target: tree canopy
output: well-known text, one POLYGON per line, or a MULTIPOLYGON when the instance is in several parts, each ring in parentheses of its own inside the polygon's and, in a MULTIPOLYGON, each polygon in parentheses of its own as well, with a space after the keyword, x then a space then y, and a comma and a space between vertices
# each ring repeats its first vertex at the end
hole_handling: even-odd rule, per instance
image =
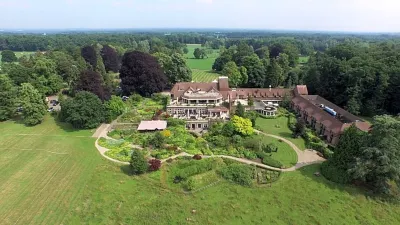
POLYGON ((47 108, 43 95, 30 84, 28 83, 22 83, 18 93, 18 102, 22 109, 22 115, 24 124, 29 126, 33 126, 39 124, 43 121, 45 113, 47 108))
POLYGON ((104 45, 102 49, 101 50, 101 54, 104 64, 106 72, 113 71, 111 72, 117 73, 119 69, 120 65, 118 54, 116 50, 112 47, 108 45, 104 45))
POLYGON ((120 71, 121 85, 122 90, 124 94, 129 95, 133 93, 138 93, 143 96, 150 96, 155 93, 163 91, 166 86, 167 78, 158 63, 156 58, 148 54, 137 51, 133 51, 125 54, 122 61, 122 66, 120 71))
POLYGON ((73 127, 83 129, 90 129, 95 128, 103 122, 105 118, 105 112, 104 107, 100 99, 94 94, 86 91, 81 91, 83 92, 78 92, 74 98, 69 98, 61 102, 61 109, 60 116, 63 121, 70 123, 73 127))
POLYGON ((13 51, 9 50, 5 50, 1 52, 1 57, 2 55, 1 60, 2 62, 7 63, 16 62, 18 59, 13 51))
POLYGON ((102 76, 98 73, 94 71, 88 70, 84 70, 81 74, 79 79, 75 87, 75 91, 77 92, 82 91, 87 91, 92 93, 96 95, 102 100, 106 100, 110 98, 110 93, 108 89, 103 85, 104 82, 102 76))
POLYGON ((11 118, 14 113, 16 109, 16 89, 12 82, 12 80, 7 76, 3 74, 4 75, 0 75, 0 121, 3 121, 11 118))

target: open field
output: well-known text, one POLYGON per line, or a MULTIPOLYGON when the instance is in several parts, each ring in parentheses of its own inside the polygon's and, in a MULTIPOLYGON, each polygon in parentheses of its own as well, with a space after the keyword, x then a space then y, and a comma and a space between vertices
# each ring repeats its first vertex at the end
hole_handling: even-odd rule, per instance
POLYGON ((67 217, 70 210, 76 202, 98 163, 102 161, 94 147, 94 141, 90 131, 75 131, 65 126, 59 127, 49 115, 44 123, 35 127, 28 127, 12 122, 0 122, 0 219, 2 224, 60 224, 67 217))
POLYGON ((188 44, 187 47, 189 51, 187 55, 186 53, 184 56, 186 58, 189 68, 192 69, 193 75, 193 81, 198 82, 208 82, 212 81, 219 76, 218 75, 218 74, 212 72, 212 64, 213 66, 215 60, 219 55, 218 50, 212 50, 213 52, 212 54, 208 54, 208 58, 202 59, 195 59, 193 54, 195 49, 198 48, 202 48, 200 44, 188 44))
POLYGON ((293 138, 292 135, 292 131, 288 128, 287 123, 288 121, 287 117, 282 116, 274 119, 272 118, 270 119, 258 118, 256 122, 257 126, 264 132, 270 134, 277 135, 285 138, 289 140, 295 144, 296 146, 302 150, 306 149, 305 143, 304 139, 300 138, 293 138))
POLYGON ((195 82, 211 82, 217 79, 218 79, 219 75, 218 73, 211 72, 202 70, 194 69, 192 69, 192 80, 195 82))
MULTIPOLYGON (((17 58, 19 58, 25 55, 26 56, 28 56, 35 53, 36 52, 14 52, 17 58)), ((1 50, 0 52, 0 63, 1 61, 1 50)))
MULTIPOLYGON (((62 124, 57 125, 51 117, 46 117, 45 123, 32 128, 13 122, 0 122, 0 219, 2 224, 295 224, 299 225, 318 224, 379 224, 396 225, 400 220, 400 206, 388 203, 381 203, 365 196, 357 189, 332 183, 321 177, 317 177, 312 174, 319 170, 319 165, 309 166, 295 172, 283 173, 278 181, 273 184, 254 188, 248 188, 222 181, 215 185, 193 194, 185 194, 180 191, 172 190, 164 186, 168 171, 162 171, 141 176, 127 176, 127 166, 116 165, 103 159, 94 147, 94 140, 91 136, 92 131, 75 131, 62 124), (191 213, 194 208, 197 213, 191 213)), ((211 176, 210 180, 216 179, 211 176)))

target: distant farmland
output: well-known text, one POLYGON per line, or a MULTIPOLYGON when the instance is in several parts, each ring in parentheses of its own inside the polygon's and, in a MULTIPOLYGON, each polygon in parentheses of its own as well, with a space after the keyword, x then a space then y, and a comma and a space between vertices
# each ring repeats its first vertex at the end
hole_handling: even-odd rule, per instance
POLYGON ((189 68, 192 69, 193 78, 192 80, 196 82, 210 82, 216 79, 219 75, 216 73, 212 72, 212 65, 214 64, 215 60, 219 55, 219 50, 212 50, 212 54, 208 54, 208 58, 200 59, 195 59, 193 54, 195 49, 198 48, 202 48, 200 44, 188 44, 187 46, 189 51, 187 55, 186 53, 184 56, 186 58, 189 68))

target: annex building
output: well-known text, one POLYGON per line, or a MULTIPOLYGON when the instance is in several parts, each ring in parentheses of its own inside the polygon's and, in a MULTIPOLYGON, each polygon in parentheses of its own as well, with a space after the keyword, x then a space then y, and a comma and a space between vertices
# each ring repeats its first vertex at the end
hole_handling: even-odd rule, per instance
POLYGON ((291 99, 291 107, 297 114, 305 120, 307 124, 313 128, 331 144, 336 145, 342 132, 348 127, 354 124, 361 130, 366 131, 370 130, 370 125, 359 118, 336 105, 317 95, 309 95, 306 85, 298 85, 295 89, 272 88, 229 88, 228 77, 219 77, 219 79, 209 83, 184 82, 175 84, 171 91, 171 101, 167 108, 167 113, 176 118, 185 120, 188 129, 197 130, 206 130, 214 121, 225 121, 230 119, 230 110, 240 102, 246 109, 246 111, 252 110, 257 112, 264 116, 275 116, 279 105, 285 97, 291 99), (248 106, 249 98, 253 99, 254 105, 248 106))

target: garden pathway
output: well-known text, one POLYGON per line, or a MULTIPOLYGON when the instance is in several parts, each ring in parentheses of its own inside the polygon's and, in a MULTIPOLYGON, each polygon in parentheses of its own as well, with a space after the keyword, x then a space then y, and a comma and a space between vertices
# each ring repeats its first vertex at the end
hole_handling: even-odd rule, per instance
POLYGON ((313 164, 321 163, 326 160, 322 157, 320 157, 317 153, 317 151, 311 149, 307 149, 303 151, 298 148, 295 144, 288 140, 282 137, 275 135, 269 134, 256 130, 257 133, 260 134, 277 139, 281 140, 291 146, 294 151, 295 151, 298 157, 298 161, 296 165, 290 168, 284 169, 281 171, 293 171, 302 167, 313 164))
MULTIPOLYGON (((294 171, 305 166, 318 163, 325 161, 325 159, 317 155, 317 152, 314 150, 306 150, 302 151, 294 144, 290 141, 286 139, 279 136, 264 133, 260 131, 255 131, 259 134, 282 140, 284 142, 290 145, 297 154, 298 156, 298 161, 296 165, 292 167, 284 169, 277 168, 273 167, 246 159, 229 156, 224 155, 220 155, 202 156, 204 158, 224 158, 234 160, 245 164, 252 165, 262 168, 276 171, 280 171, 285 172, 294 171)), ((108 139, 113 139, 107 136, 111 124, 102 124, 96 131, 93 137, 97 138, 95 145, 98 150, 102 156, 111 161, 121 164, 128 165, 129 163, 113 159, 105 155, 105 152, 109 150, 103 147, 98 144, 99 139, 102 137, 108 139)), ((184 156, 188 156, 192 157, 195 156, 184 152, 181 153, 162 160, 160 161, 163 163, 170 159, 173 159, 184 156)), ((141 147, 139 146, 131 145, 134 147, 141 147)))

